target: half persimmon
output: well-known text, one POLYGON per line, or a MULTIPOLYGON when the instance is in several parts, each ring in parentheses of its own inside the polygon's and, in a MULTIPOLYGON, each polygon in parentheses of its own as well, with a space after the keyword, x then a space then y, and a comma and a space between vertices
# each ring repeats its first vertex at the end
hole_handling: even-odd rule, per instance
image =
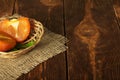
POLYGON ((2 31, 8 34, 14 38, 15 38, 17 42, 22 42, 27 39, 28 35, 29 37, 30 29, 30 23, 28 18, 24 17, 20 17, 16 19, 9 19, 11 20, 7 19, 0 21, 0 31, 2 31))
POLYGON ((16 43, 16 40, 9 35, 3 32, 0 32, 0 51, 6 51, 10 50, 15 47, 16 43))

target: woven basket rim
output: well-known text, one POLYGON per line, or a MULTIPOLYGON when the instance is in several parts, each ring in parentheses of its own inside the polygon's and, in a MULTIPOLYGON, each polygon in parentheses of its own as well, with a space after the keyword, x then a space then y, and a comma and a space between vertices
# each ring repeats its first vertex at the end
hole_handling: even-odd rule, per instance
MULTIPOLYGON (((33 30, 35 33, 33 33, 34 35, 32 35, 32 37, 29 40, 27 40, 24 43, 27 43, 32 40, 36 41, 34 45, 31 46, 26 48, 28 48, 20 49, 20 50, 16 50, 16 51, 2 52, 0 51, 0 56, 1 58, 15 58, 20 56, 29 52, 29 51, 32 50, 39 43, 44 33, 44 28, 41 22, 34 19, 33 18, 29 18, 31 21, 33 21, 34 24, 34 29, 33 30)), ((4 16, 4 17, 0 18, 0 21, 3 20, 7 18, 7 19, 11 19, 11 18, 19 18, 19 17, 25 17, 17 14, 17 15, 16 14, 11 16, 4 16)), ((28 17, 27 17, 28 18, 28 17)))

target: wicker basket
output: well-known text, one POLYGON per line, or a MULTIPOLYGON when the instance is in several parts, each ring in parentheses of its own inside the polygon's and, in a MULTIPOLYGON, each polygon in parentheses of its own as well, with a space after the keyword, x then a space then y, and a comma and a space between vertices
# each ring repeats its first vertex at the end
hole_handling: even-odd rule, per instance
MULTIPOLYGON (((39 43, 44 32, 43 26, 40 22, 35 20, 36 19, 29 19, 31 26, 32 30, 31 28, 31 32, 28 39, 21 44, 25 44, 31 42, 29 41, 34 41, 35 42, 34 45, 28 47, 13 51, 4 52, 0 52, 0 57, 5 58, 15 58, 20 56, 26 53, 32 49, 39 43)), ((8 18, 9 19, 14 18, 18 18, 21 16, 19 15, 12 15, 14 16, 9 16, 0 18, 0 20, 2 20, 8 18)))

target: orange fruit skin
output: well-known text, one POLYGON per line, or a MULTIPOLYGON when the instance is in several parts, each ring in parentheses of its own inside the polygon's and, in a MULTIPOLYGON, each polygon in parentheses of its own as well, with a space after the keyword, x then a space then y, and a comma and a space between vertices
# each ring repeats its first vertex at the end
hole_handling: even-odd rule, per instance
POLYGON ((16 40, 9 35, 3 32, 0 32, 0 51, 2 51, 2 52, 10 50, 15 47, 16 44, 16 40))
POLYGON ((0 22, 0 31, 2 31, 8 34, 14 38, 16 38, 14 39, 18 42, 22 42, 26 40, 29 35, 30 31, 30 23, 28 18, 24 17, 21 17, 16 20, 19 21, 19 23, 17 27, 16 25, 17 29, 16 31, 15 27, 12 26, 12 22, 11 21, 7 19, 0 22))
POLYGON ((22 41, 26 40, 30 33, 30 23, 28 19, 29 18, 22 17, 20 19, 19 17, 19 22, 20 22, 18 26, 18 36, 20 36, 15 39, 19 42, 23 42, 22 41))

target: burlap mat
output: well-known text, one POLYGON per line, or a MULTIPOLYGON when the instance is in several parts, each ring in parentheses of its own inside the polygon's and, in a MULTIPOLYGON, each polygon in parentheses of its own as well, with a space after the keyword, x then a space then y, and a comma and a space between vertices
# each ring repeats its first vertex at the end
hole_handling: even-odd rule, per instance
POLYGON ((24 55, 21 56, 21 57, 14 59, 6 59, 0 58, 0 80, 15 80, 20 76, 23 74, 27 73, 40 63, 41 63, 50 58, 66 50, 67 47, 64 45, 66 41, 66 38, 62 36, 51 32, 46 29, 45 28, 45 32, 43 37, 42 38, 42 39, 38 45, 32 50, 28 53, 24 55))

